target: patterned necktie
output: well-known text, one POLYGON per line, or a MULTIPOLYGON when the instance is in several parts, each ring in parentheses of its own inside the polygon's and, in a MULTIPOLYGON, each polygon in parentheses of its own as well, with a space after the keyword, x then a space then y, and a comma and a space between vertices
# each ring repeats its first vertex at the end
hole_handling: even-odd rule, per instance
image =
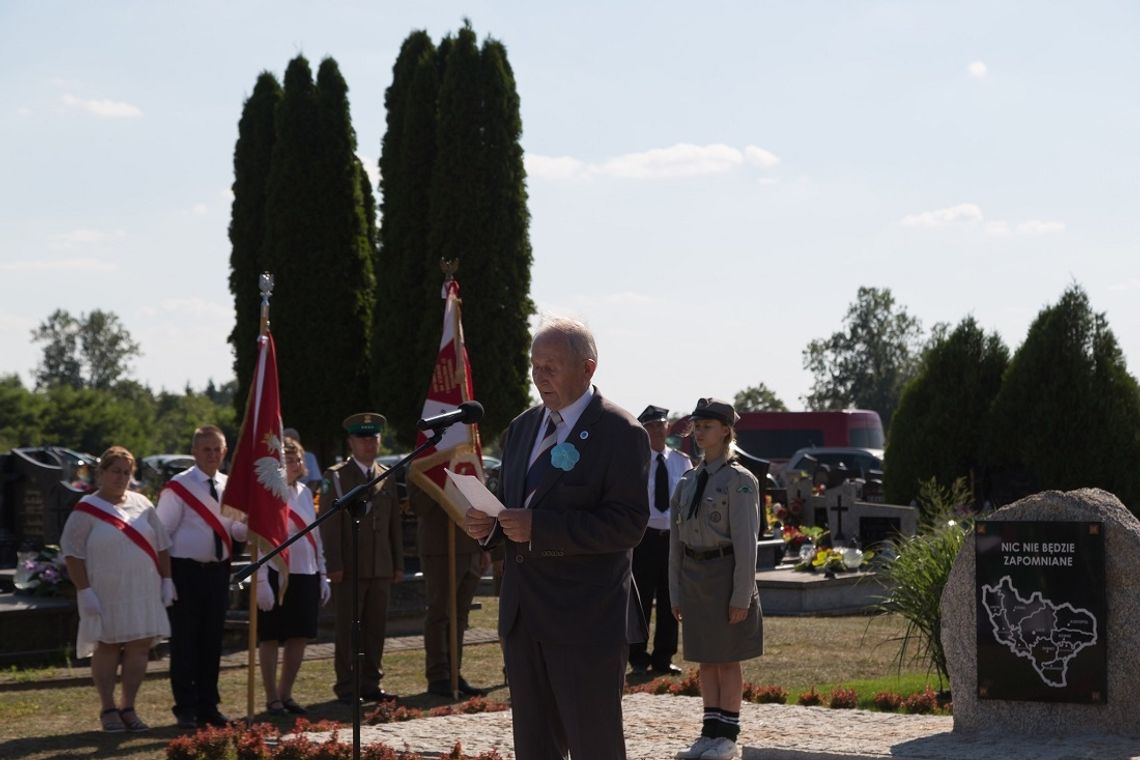
POLYGON ((665 459, 663 453, 658 453, 654 485, 654 505, 656 510, 660 512, 667 512, 669 508, 668 478, 665 459))
POLYGON ((690 504, 688 515, 689 519, 693 518, 696 514, 708 480, 708 473, 707 469, 702 469, 698 477, 696 489, 690 504))
POLYGON ((549 414, 549 420, 545 430, 543 438, 539 445, 538 454, 528 470, 525 482, 526 496, 524 502, 524 508, 529 508, 532 499, 543 477, 552 468, 550 452, 557 439, 557 427, 561 424, 562 418, 559 412, 551 410, 549 414))
MULTIPOLYGON (((220 537, 215 531, 211 530, 213 538, 214 546, 215 560, 223 560, 222 541, 220 537)), ((218 501, 218 494, 216 489, 215 482, 213 478, 208 479, 209 492, 214 501, 218 501)))

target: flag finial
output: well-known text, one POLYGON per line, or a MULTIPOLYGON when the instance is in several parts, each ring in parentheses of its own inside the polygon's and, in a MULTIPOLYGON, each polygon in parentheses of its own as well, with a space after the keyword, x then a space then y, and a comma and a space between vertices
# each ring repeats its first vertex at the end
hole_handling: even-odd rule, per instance
POLYGON ((441 271, 445 274, 445 281, 450 281, 454 279, 454 275, 459 267, 459 263, 458 259, 447 260, 441 257, 440 262, 441 271))
POLYGON ((260 324, 259 334, 263 336, 267 334, 269 323, 269 300, 274 287, 274 278, 272 274, 268 272, 264 272, 259 275, 259 288, 261 295, 261 301, 260 324))

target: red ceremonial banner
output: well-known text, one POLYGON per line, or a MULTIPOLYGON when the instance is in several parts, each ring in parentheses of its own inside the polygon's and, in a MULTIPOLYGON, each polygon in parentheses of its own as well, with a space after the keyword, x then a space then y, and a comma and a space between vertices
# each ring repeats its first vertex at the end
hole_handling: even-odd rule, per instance
MULTIPOLYGON (((256 546, 261 555, 282 544, 288 538, 288 486, 284 461, 282 426, 275 347, 271 333, 258 337, 258 356, 254 378, 250 388, 244 419, 223 496, 223 507, 243 513, 247 516, 250 543, 256 546)), ((279 599, 283 598, 288 576, 288 549, 271 561, 279 574, 279 599)))
MULTIPOLYGON (((422 413, 424 418, 452 411, 464 402, 472 400, 474 394, 469 362, 464 343, 458 282, 452 278, 444 283, 443 297, 445 301, 443 328, 439 351, 422 413)), ((409 465, 409 479, 445 508, 454 521, 462 527, 465 507, 452 497, 444 469, 484 478, 478 425, 456 425, 449 428, 438 445, 428 449, 409 465)), ((417 444, 423 443, 428 437, 422 430, 417 436, 417 444)))

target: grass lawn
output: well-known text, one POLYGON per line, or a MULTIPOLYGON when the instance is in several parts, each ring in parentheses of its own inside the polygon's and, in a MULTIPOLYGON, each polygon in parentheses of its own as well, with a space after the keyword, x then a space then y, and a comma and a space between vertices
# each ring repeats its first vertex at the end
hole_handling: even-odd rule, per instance
MULTIPOLYGON (((172 725, 170 689, 165 675, 145 681, 136 704, 140 716, 154 727, 148 733, 108 735, 98 730, 98 701, 90 682, 81 686, 40 685, 43 677, 61 669, 0 673, 0 684, 16 686, 0 690, 0 759, 59 760, 66 758, 122 758, 126 760, 155 760, 164 757, 168 740, 184 733, 172 725)), ((919 667, 903 670, 900 681, 895 661, 898 637, 904 627, 901 619, 856 617, 794 618, 776 617, 765 619, 766 655, 744 664, 744 679, 757 685, 773 685, 787 688, 790 701, 813 686, 823 693, 838 684, 857 689, 862 706, 878 691, 891 690, 906 694, 920 689, 929 681, 936 689, 938 684, 919 667)), ((351 709, 334 701, 332 693, 333 667, 331 658, 305 662, 294 691, 295 699, 310 708, 310 720, 329 719, 351 724, 351 709)), ((404 704, 427 709, 447 702, 425 694, 423 650, 386 653, 384 688, 401 695, 404 704)), ((465 649, 464 675, 472 684, 492 688, 489 698, 505 702, 510 696, 504 684, 499 646, 487 643, 465 649)), ((220 683, 223 712, 234 718, 245 715, 247 677, 244 670, 223 670, 220 683)), ((474 627, 495 628, 497 599, 480 597, 483 608, 471 614, 474 627)), ((271 719, 263 713, 256 719, 274 722, 284 729, 292 726, 292 718, 271 719)), ((258 680, 256 706, 265 709, 258 680)), ((678 659, 676 663, 687 669, 693 666, 678 659)))

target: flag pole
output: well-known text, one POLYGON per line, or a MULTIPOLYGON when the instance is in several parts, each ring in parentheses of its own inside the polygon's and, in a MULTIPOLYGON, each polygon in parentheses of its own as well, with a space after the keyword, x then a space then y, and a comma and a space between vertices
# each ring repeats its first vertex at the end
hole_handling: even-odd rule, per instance
MULTIPOLYGON (((448 571, 449 633, 449 646, 450 686, 453 699, 458 699, 459 693, 458 681, 459 675, 458 653, 459 649, 458 634, 456 560, 456 544, 455 523, 453 519, 448 519, 448 571)), ((454 279, 454 273, 458 266, 458 261, 446 262, 441 259, 441 268, 445 274, 444 288, 445 300, 447 291, 447 284, 454 279)), ((458 329, 455 334, 458 340, 459 334, 458 329)))
MULTIPOLYGON (((258 610, 256 599, 257 578, 249 586, 248 613, 248 624, 247 715, 247 724, 251 725, 254 717, 258 644, 258 610)), ((271 273, 263 272, 259 277, 259 289, 261 293, 261 303, 259 329, 259 339, 267 337, 269 328, 269 301, 274 285, 274 279, 271 273)), ((251 563, 256 563, 258 559, 258 546, 256 540, 248 543, 251 563)))

